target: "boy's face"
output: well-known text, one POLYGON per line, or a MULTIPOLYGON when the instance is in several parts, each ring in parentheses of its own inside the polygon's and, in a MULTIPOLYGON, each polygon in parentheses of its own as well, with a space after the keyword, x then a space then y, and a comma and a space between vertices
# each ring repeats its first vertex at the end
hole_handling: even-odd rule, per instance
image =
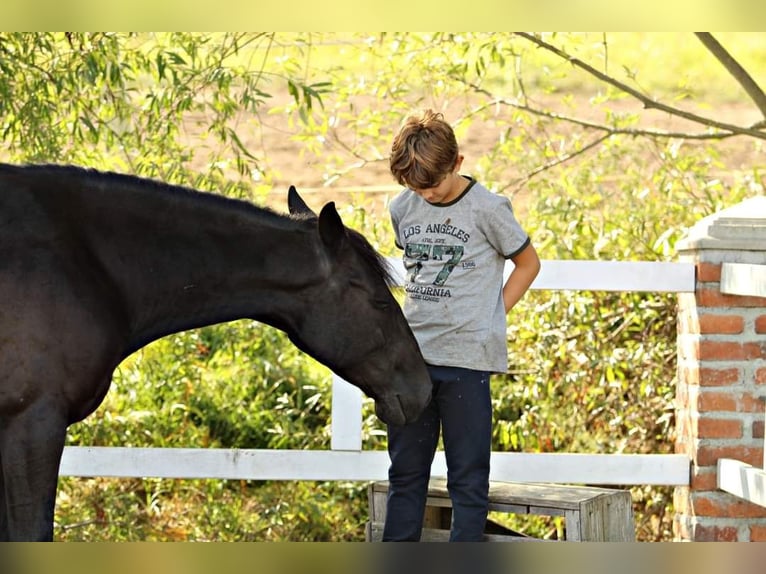
POLYGON ((458 197, 464 190, 469 182, 466 179, 460 176, 458 172, 462 164, 463 156, 459 155, 456 161, 453 171, 449 173, 441 180, 439 184, 433 187, 424 189, 418 189, 412 188, 412 191, 421 197, 429 203, 438 204, 449 203, 458 197))

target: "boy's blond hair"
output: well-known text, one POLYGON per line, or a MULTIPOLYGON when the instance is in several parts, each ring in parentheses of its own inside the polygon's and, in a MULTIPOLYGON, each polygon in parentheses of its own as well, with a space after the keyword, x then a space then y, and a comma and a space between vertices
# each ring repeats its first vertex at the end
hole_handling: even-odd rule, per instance
POLYGON ((458 157, 458 146, 453 129, 444 119, 443 114, 428 109, 420 117, 409 116, 394 139, 391 150, 390 161, 390 171, 398 183, 413 189, 429 189, 437 186, 455 167, 458 157))

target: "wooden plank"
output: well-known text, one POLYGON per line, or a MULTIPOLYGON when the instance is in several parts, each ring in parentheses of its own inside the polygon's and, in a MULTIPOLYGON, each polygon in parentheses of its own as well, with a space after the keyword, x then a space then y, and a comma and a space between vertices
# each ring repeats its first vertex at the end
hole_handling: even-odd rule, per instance
POLYGON ((452 514, 452 508, 442 507, 426 506, 424 513, 423 527, 427 528, 443 530, 449 530, 451 526, 452 514))
MULTIPOLYGON (((693 263, 671 262, 620 261, 575 260, 542 260, 540 272, 531 286, 535 290, 576 290, 599 291, 650 292, 695 292, 695 267, 693 263)), ((401 258, 389 257, 388 261, 392 268, 399 284, 403 283, 404 269, 401 258)), ((506 265, 505 276, 507 277, 513 268, 513 263, 509 261, 506 265)))
MULTIPOLYGON (((82 447, 68 446, 64 450, 60 467, 61 476, 86 476, 237 479, 254 480, 386 480, 389 463, 388 453, 384 451, 280 450, 254 449, 151 448, 123 447, 82 447)), ((566 484, 689 485, 689 459, 684 455, 637 455, 546 453, 494 453, 491 459, 491 481, 540 482, 566 484)), ((438 451, 432 467, 432 477, 446 477, 446 464, 443 451, 438 451)))
MULTIPOLYGON (((493 534, 487 533, 484 535, 487 542, 553 542, 551 541, 525 536, 493 534)), ((448 542, 450 533, 449 530, 424 527, 422 531, 421 542, 448 542)), ((366 528, 366 540, 369 542, 379 542, 382 540, 383 528, 383 523, 372 521, 367 523, 366 528)))
POLYGON ((717 469, 717 482, 718 488, 760 506, 766 507, 766 471, 737 460, 729 459, 719 459, 717 469))
MULTIPOLYGON (((538 511, 534 508, 530 508, 527 504, 519 504, 499 503, 490 501, 489 506, 489 511, 496 511, 521 514, 547 514, 547 509, 538 511)), ((451 508, 452 504, 446 493, 427 497, 427 507, 434 508, 451 508)))
MULTIPOLYGON (((587 536, 583 536, 580 511, 567 510, 565 513, 565 519, 564 536, 566 541, 571 542, 579 542, 588 541, 587 536)), ((596 537, 595 541, 600 541, 600 539, 596 537)), ((597 536, 601 533, 595 533, 597 536)))
POLYGON ((385 521, 386 511, 387 493, 383 490, 374 488, 374 485, 369 485, 367 490, 368 492, 369 513, 370 519, 375 522, 381 522, 385 521))
MULTIPOLYGON (((525 507, 533 505, 539 509, 566 510, 580 511, 582 503, 602 494, 611 494, 616 491, 610 489, 564 485, 525 483, 518 483, 506 481, 491 481, 490 486, 490 500, 493 506, 499 510, 503 510, 508 506, 525 507)), ((429 484, 428 495, 449 504, 449 496, 446 479, 432 479, 429 484)))
POLYGON ((551 516, 556 515, 563 515, 563 512, 556 512, 550 508, 544 508, 535 506, 531 506, 527 504, 514 504, 489 502, 488 508, 490 511, 494 511, 518 514, 524 514, 547 515, 551 516))
MULTIPOLYGON (((507 483, 491 481, 489 491, 489 510, 519 514, 536 514, 548 516, 564 516, 566 525, 566 539, 570 541, 625 542, 635 542, 635 530, 631 494, 626 490, 563 485, 507 483)), ((451 503, 445 479, 433 479, 429 482, 427 508, 443 512, 451 503)), ((377 505, 386 499, 389 483, 382 481, 373 483, 368 489, 368 496, 377 505)), ((370 514, 372 522, 384 523, 385 519, 385 508, 371 505, 370 514)), ((449 521, 442 521, 441 527, 448 535, 449 521)), ((439 521, 424 521, 424 526, 432 526, 439 521)))
MULTIPOLYGON (((568 511, 561 509, 554 508, 550 506, 538 506, 535 505, 527 507, 525 514, 548 516, 565 516, 568 511)), ((513 505, 503 505, 502 507, 493 504, 491 510, 495 510, 494 506, 497 506, 497 510, 500 510, 511 513, 515 513, 513 505)))
POLYGON ((635 542, 635 530, 631 496, 629 491, 621 490, 612 490, 610 493, 603 492, 581 502, 576 521, 572 519, 570 524, 570 513, 567 514, 567 540, 575 540, 607 542, 635 542))
POLYGON ((760 265, 736 263, 723 263, 721 271, 720 289, 721 293, 744 296, 751 296, 766 297, 766 265, 760 265))

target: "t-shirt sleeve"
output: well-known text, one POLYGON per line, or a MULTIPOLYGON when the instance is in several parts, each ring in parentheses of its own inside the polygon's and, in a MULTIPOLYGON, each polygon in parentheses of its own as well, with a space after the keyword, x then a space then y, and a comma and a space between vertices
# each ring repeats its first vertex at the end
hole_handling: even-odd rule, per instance
POLYGON ((400 239, 399 230, 399 217, 396 209, 394 205, 392 204, 389 212, 394 235, 395 246, 400 249, 404 249, 403 243, 400 239))
POLYGON ((484 220, 486 224, 483 231, 489 243, 506 259, 510 259, 523 250, 530 242, 529 236, 516 219, 510 200, 503 197, 500 202, 489 212, 484 220))

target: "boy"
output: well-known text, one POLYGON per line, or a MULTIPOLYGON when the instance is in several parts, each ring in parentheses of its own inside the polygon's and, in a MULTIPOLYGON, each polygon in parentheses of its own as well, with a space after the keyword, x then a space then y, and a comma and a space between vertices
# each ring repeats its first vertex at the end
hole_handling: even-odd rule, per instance
POLYGON ((398 183, 406 187, 389 205, 397 247, 404 250, 406 300, 403 309, 428 365, 433 385, 433 400, 421 417, 412 424, 388 427, 388 448, 391 461, 384 541, 420 540, 430 469, 441 428, 448 470, 448 488, 454 509, 450 541, 482 541, 487 514, 492 414, 489 384, 490 373, 507 372, 506 314, 524 296, 540 269, 540 261, 529 237, 516 221, 509 199, 489 191, 475 180, 459 173, 463 161, 452 129, 441 114, 428 110, 420 117, 409 117, 393 141, 389 169, 398 183), (503 284, 504 260, 511 259, 516 267, 503 284))

